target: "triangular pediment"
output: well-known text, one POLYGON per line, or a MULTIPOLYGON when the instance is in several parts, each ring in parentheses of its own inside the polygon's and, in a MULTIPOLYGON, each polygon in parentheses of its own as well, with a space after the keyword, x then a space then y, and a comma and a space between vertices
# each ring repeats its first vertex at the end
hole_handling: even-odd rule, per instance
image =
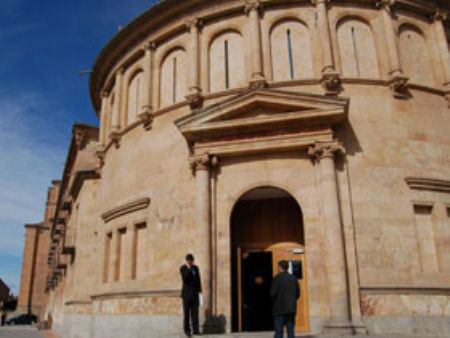
POLYGON ((297 128, 315 125, 332 125, 342 121, 346 118, 348 100, 339 98, 332 98, 324 96, 267 89, 260 89, 246 92, 196 111, 180 119, 175 122, 180 131, 189 139, 235 134, 250 130, 282 130, 286 128, 297 128))

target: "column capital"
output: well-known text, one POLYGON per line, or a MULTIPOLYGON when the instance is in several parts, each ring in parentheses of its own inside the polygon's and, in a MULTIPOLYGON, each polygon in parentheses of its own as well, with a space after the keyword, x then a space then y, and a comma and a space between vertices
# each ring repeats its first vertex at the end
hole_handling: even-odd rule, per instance
POLYGON ((125 68, 124 66, 120 66, 116 71, 116 75, 123 75, 125 72, 125 68))
POLYGON ((108 98, 109 94, 110 93, 106 90, 102 90, 100 93, 100 95, 102 99, 104 98, 108 98))
POLYGON ((330 158, 334 160, 337 156, 345 154, 345 149, 340 143, 336 141, 326 142, 322 142, 318 141, 311 145, 308 150, 308 154, 311 158, 313 162, 319 162, 325 158, 330 158))
POLYGON ((439 10, 437 10, 431 17, 432 21, 439 21, 444 22, 448 20, 449 18, 449 13, 439 10))
POLYGON ((396 1, 397 0, 378 0, 375 4, 376 7, 379 8, 387 8, 389 9, 395 5, 396 1))
POLYGON ((196 155, 193 155, 189 158, 190 166, 194 172, 200 170, 208 170, 212 167, 214 167, 218 164, 218 160, 216 156, 211 156, 208 154, 200 154, 196 155))
POLYGON ((144 51, 155 51, 156 49, 156 43, 153 41, 148 41, 144 42, 141 48, 144 51))
POLYGON ((258 9, 262 9, 262 5, 260 1, 261 0, 246 0, 245 6, 244 7, 244 11, 247 15, 252 11, 257 11, 258 9))
POLYGON ((331 3, 331 0, 310 0, 311 5, 313 6, 317 6, 319 4, 324 4, 326 6, 331 3))
POLYGON ((193 17, 191 18, 190 18, 185 21, 185 25, 186 27, 189 31, 193 29, 191 28, 199 28, 203 26, 203 20, 197 17, 193 17))

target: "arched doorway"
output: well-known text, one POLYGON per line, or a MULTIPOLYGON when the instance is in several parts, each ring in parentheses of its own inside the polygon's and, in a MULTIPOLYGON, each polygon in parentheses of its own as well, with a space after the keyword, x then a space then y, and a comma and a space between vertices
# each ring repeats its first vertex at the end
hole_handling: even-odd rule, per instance
POLYGON ((298 303, 296 323, 296 332, 305 332, 309 330, 307 295, 303 223, 303 217, 301 209, 296 200, 287 191, 271 186, 266 186, 253 189, 243 194, 234 206, 231 217, 232 283, 232 328, 234 332, 247 331, 270 331, 274 328, 271 311, 270 288, 273 276, 277 274, 277 266, 280 259, 289 261, 290 271, 297 277, 301 290, 301 297, 298 303))

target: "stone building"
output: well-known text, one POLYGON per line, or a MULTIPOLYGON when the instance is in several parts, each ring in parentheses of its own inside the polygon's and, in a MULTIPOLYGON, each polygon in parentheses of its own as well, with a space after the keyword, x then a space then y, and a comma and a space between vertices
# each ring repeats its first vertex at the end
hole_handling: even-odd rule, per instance
POLYGON ((52 219, 55 212, 55 206, 58 195, 60 181, 54 180, 48 190, 45 210, 44 221, 36 224, 25 224, 25 235, 24 248, 22 260, 22 268, 19 291, 17 313, 32 313, 40 316, 46 301, 46 279, 49 271, 48 264, 48 259, 50 240, 50 232, 52 219))
POLYGON ((8 300, 10 294, 10 290, 8 286, 4 283, 4 282, 0 277, 0 303, 4 302, 8 300))
POLYGON ((230 332, 272 330, 267 290, 279 259, 287 259, 302 288, 296 327, 297 332, 345 334, 354 333, 430 335, 450 332, 450 68, 448 48, 450 2, 441 0, 164 0, 155 5, 118 32, 97 57, 91 77, 91 96, 100 120, 99 130, 85 126, 75 127, 51 229, 45 315, 64 337, 164 337, 182 333, 179 268, 187 252, 193 252, 202 272, 204 304, 201 309, 204 330, 230 332))

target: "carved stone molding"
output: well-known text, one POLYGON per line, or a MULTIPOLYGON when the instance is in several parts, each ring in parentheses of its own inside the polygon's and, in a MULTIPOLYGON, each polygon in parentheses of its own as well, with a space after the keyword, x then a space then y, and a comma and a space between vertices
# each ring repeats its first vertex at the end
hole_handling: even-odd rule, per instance
POLYGON ((431 20, 434 21, 440 21, 444 22, 448 20, 449 18, 449 13, 439 10, 433 15, 432 14, 431 20))
POLYGON ((143 51, 148 51, 146 50, 155 51, 156 49, 156 43, 153 41, 147 41, 143 43, 142 48, 143 51))
POLYGON ((255 75, 253 79, 249 81, 249 88, 253 90, 257 90, 266 88, 268 85, 266 79, 258 74, 259 75, 255 75))
POLYGON ((395 75, 390 79, 389 84, 390 87, 393 92, 394 96, 395 97, 400 98, 404 98, 408 96, 409 78, 405 76, 399 75, 395 75))
POLYGON ((95 301, 98 300, 113 299, 136 298, 159 297, 180 297, 181 291, 177 289, 175 290, 127 290, 119 291, 104 293, 96 294, 91 296, 91 299, 95 301))
POLYGON ((142 112, 138 114, 138 118, 142 121, 144 129, 147 130, 151 130, 154 118, 154 114, 152 112, 152 107, 148 106, 146 107, 144 107, 142 112))
POLYGON ((340 76, 339 73, 335 72, 327 72, 322 75, 320 82, 324 89, 325 89, 326 95, 336 96, 340 93, 342 89, 340 76))
POLYGON ((112 209, 106 212, 101 215, 102 219, 106 222, 108 222, 114 219, 129 213, 133 212, 147 208, 150 204, 151 199, 149 198, 142 198, 137 200, 112 209))
POLYGON ((78 150, 82 150, 86 145, 87 143, 87 139, 86 134, 83 130, 77 129, 74 132, 74 141, 76 146, 78 150))
POLYGON ((102 98, 107 98, 109 96, 109 92, 106 90, 102 90, 100 94, 102 98))
POLYGON ((423 190, 436 191, 441 192, 450 193, 450 180, 445 180, 429 178, 407 177, 405 181, 411 189, 418 190, 423 190))
POLYGON ((96 152, 96 155, 99 161, 99 167, 100 169, 103 168, 105 161, 105 156, 106 152, 104 147, 103 146, 99 146, 96 152))
POLYGON ((308 154, 314 163, 320 162, 321 159, 326 158, 330 158, 334 159, 338 156, 345 154, 345 149, 339 142, 335 141, 333 142, 317 142, 312 145, 308 148, 308 154))
POLYGON ((313 6, 317 6, 317 5, 322 3, 326 5, 330 4, 331 2, 331 0, 310 0, 311 5, 313 6))

